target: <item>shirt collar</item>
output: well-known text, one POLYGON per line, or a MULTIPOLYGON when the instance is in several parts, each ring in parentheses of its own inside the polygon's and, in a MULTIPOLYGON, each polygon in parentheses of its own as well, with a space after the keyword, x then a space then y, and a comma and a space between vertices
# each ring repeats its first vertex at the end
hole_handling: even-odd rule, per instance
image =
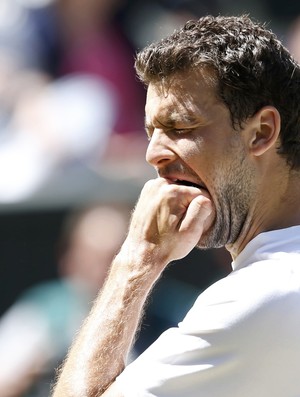
POLYGON ((279 252, 291 253, 291 252, 300 254, 300 225, 287 228, 270 231, 261 233, 251 240, 232 263, 233 270, 248 266, 250 264, 257 261, 263 260, 279 252))

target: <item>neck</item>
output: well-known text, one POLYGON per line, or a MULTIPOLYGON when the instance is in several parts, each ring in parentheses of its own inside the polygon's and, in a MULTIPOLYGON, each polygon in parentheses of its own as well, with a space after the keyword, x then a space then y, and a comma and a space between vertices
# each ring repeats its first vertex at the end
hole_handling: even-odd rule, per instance
POLYGON ((275 184, 271 181, 263 186, 266 186, 258 192, 256 196, 257 198, 251 207, 238 238, 234 243, 226 246, 226 248, 230 253, 234 260, 237 256, 254 237, 263 232, 281 229, 297 225, 300 225, 300 172, 290 171, 287 178, 282 179, 278 176, 275 184))

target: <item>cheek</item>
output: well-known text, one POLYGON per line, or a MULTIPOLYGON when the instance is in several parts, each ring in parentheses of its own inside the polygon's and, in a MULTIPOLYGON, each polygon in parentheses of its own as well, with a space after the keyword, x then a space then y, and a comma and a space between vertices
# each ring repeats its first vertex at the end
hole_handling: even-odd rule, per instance
POLYGON ((198 148, 193 147, 185 152, 184 156, 186 162, 193 170, 199 177, 203 183, 207 184, 209 179, 214 175, 216 166, 217 166, 217 162, 214 156, 211 152, 203 150, 199 150, 198 148))
POLYGON ((194 136, 189 139, 182 140, 178 146, 181 154, 182 159, 186 164, 201 180, 207 187, 210 193, 214 196, 214 192, 220 191, 226 182, 227 177, 228 163, 229 156, 225 152, 225 147, 221 148, 208 139, 205 139, 201 136, 194 136))
POLYGON ((193 138, 189 139, 183 139, 178 143, 178 147, 185 161, 191 164, 201 164, 201 163, 206 161, 207 154, 208 150, 205 150, 205 146, 202 138, 193 138))

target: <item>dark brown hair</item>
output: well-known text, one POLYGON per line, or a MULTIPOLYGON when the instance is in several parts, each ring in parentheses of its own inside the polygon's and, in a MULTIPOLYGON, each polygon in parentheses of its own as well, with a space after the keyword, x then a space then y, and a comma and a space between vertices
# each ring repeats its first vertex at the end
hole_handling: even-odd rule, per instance
POLYGON ((212 16, 207 16, 195 21, 190 21, 170 36, 148 46, 137 55, 135 66, 140 79, 147 85, 152 82, 168 78, 174 74, 205 66, 214 71, 217 81, 217 95, 229 109, 234 127, 241 126, 243 122, 253 115, 263 106, 270 105, 276 107, 281 116, 280 144, 278 148, 278 153, 285 157, 292 169, 300 169, 300 68, 298 64, 274 34, 263 25, 253 21, 247 16, 232 17, 212 16))

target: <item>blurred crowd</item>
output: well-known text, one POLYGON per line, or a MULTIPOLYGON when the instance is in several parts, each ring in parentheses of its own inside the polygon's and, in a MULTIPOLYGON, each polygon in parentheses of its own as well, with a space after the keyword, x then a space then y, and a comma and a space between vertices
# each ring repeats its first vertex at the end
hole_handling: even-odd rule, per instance
POLYGON ((129 210, 124 206, 99 203, 83 208, 71 211, 64 221, 60 236, 55 247, 56 253, 58 277, 54 279, 44 281, 34 285, 24 291, 17 300, 3 315, 0 322, 0 397, 6 397, 29 396, 44 397, 49 395, 51 384, 55 375, 55 370, 64 358, 75 334, 89 311, 93 300, 104 282, 110 263, 117 252, 124 238, 127 228, 129 210))
POLYGON ((133 48, 119 26, 116 15, 122 5, 122 1, 88 0, 84 2, 75 0, 31 1, 1 0, 0 11, 0 168, 8 171, 0 179, 0 202, 18 201, 28 197, 45 182, 50 175, 75 162, 96 168, 100 166, 101 159, 110 145, 110 138, 134 135, 140 138, 143 125, 143 113, 144 91, 135 78, 133 70, 133 48))
MULTIPOLYGON (((0 204, 17 203, 30 199, 58 174, 68 189, 68 169, 87 169, 98 175, 121 179, 147 177, 144 158, 147 143, 144 131, 144 113, 145 89, 135 76, 134 63, 135 52, 146 44, 163 36, 188 19, 207 14, 229 13, 237 7, 239 12, 252 12, 249 8, 228 0, 0 0, 0 204)), ((65 221, 58 242, 57 260, 58 278, 31 287, 22 292, 14 305, 6 310, 0 321, 0 397, 40 397, 48 395, 55 369, 62 361, 73 338, 103 282, 110 263, 126 233, 131 203, 115 205, 100 203, 71 211, 65 221)), ((228 272, 229 259, 223 251, 201 254, 202 264, 199 268, 199 256, 189 256, 194 280, 186 279, 184 273, 168 273, 158 286, 146 318, 151 327, 142 328, 142 338, 138 340, 134 354, 138 354, 166 327, 176 324, 201 289, 228 272), (196 273, 202 279, 193 287, 196 273)), ((284 23, 280 24, 280 16, 274 15, 278 31, 296 59, 300 62, 300 7, 292 15, 284 14, 284 23)), ((257 16, 272 22, 271 10, 278 2, 265 1, 252 1, 257 16)), ((112 201, 119 201, 116 193, 112 201)), ((77 178, 79 187, 83 180, 77 178)))

